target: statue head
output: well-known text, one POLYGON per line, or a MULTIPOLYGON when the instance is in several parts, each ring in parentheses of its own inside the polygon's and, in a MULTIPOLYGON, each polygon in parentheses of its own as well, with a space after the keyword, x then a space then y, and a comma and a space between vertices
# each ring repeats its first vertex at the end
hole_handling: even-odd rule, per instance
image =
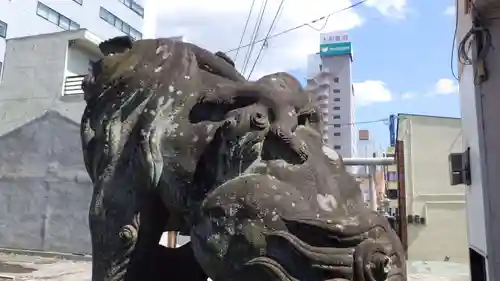
MULTIPOLYGON (((303 162, 294 161, 293 152, 288 149, 267 130, 273 120, 266 114, 266 107, 259 107, 258 104, 232 111, 224 125, 218 130, 205 165, 198 165, 204 193, 198 199, 201 207, 191 235, 196 256, 202 266, 212 279, 233 278, 237 280, 364 280, 368 281, 403 280, 406 276, 403 252, 397 237, 384 217, 365 208, 358 183, 346 170, 339 155, 323 147, 321 133, 314 122, 299 122, 300 114, 295 115, 297 124, 292 137, 304 142, 309 149, 309 157, 303 162), (252 116, 258 117, 264 125, 260 131, 250 127, 252 116)), ((298 112, 307 112, 308 102, 301 101, 295 96, 303 93, 297 85, 289 82, 279 85, 279 77, 270 75, 259 81, 263 84, 295 99, 298 112)))
POLYGON ((309 158, 305 163, 292 164, 280 159, 267 160, 258 159, 241 174, 213 188, 201 203, 201 215, 191 233, 195 253, 202 266, 212 279, 231 278, 238 280, 333 280, 337 279, 377 281, 388 280, 405 280, 404 256, 397 237, 384 217, 379 214, 364 208, 359 187, 343 166, 340 158, 333 161, 324 154, 321 144, 321 136, 315 131, 305 126, 298 126, 296 136, 304 140, 311 149, 309 158))

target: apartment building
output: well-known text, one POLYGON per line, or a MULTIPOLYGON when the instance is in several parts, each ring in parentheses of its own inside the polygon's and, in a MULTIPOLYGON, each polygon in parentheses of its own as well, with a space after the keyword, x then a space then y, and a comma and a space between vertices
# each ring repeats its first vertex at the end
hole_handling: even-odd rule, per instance
POLYGON ((0 75, 3 67, 7 39, 65 31, 73 31, 83 28, 103 39, 126 34, 137 39, 142 38, 142 33, 145 11, 139 0, 108 0, 104 1, 90 0, 68 0, 64 1, 56 0, 1 0, 0 5, 0 75))
POLYGON ((319 74, 328 73, 328 76, 322 75, 329 81, 322 81, 326 85, 325 89, 317 94, 316 99, 323 114, 325 124, 323 140, 326 145, 331 147, 339 152, 342 157, 352 157, 357 154, 357 131, 355 125, 355 113, 354 92, 351 75, 352 59, 352 52, 351 43, 347 34, 329 33, 321 34, 320 52, 313 54, 308 57, 307 78, 310 84, 319 74))

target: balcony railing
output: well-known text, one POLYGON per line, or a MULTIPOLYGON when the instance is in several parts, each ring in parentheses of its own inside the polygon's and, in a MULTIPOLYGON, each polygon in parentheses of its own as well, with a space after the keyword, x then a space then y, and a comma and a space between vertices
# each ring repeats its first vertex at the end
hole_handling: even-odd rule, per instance
POLYGON ((67 76, 65 80, 64 86, 64 90, 63 94, 64 96, 75 95, 82 95, 83 91, 81 87, 85 75, 78 75, 74 76, 67 76))

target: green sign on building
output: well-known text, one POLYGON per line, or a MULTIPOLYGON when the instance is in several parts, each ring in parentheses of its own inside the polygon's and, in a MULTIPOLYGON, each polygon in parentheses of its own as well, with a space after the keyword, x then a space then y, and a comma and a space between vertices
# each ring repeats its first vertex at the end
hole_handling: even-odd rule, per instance
POLYGON ((340 42, 336 43, 320 44, 320 55, 323 56, 327 56, 346 55, 350 55, 352 52, 351 46, 351 42, 340 42))

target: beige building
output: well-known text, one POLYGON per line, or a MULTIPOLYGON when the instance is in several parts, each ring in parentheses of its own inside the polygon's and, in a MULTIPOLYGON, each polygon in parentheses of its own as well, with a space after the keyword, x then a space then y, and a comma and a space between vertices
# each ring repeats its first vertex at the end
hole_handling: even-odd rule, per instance
POLYGON ((464 186, 450 186, 448 155, 452 152, 458 152, 462 149, 461 136, 461 120, 457 118, 450 118, 430 116, 399 114, 397 137, 404 145, 406 195, 408 224, 408 260, 437 261, 449 260, 451 262, 468 263, 468 253, 467 229, 464 186))
MULTIPOLYGON (((385 198, 388 202, 387 211, 390 215, 395 216, 399 215, 398 192, 397 165, 390 165, 385 167, 385 194, 385 198)), ((389 147, 385 153, 385 157, 394 158, 395 156, 395 147, 389 147)))

